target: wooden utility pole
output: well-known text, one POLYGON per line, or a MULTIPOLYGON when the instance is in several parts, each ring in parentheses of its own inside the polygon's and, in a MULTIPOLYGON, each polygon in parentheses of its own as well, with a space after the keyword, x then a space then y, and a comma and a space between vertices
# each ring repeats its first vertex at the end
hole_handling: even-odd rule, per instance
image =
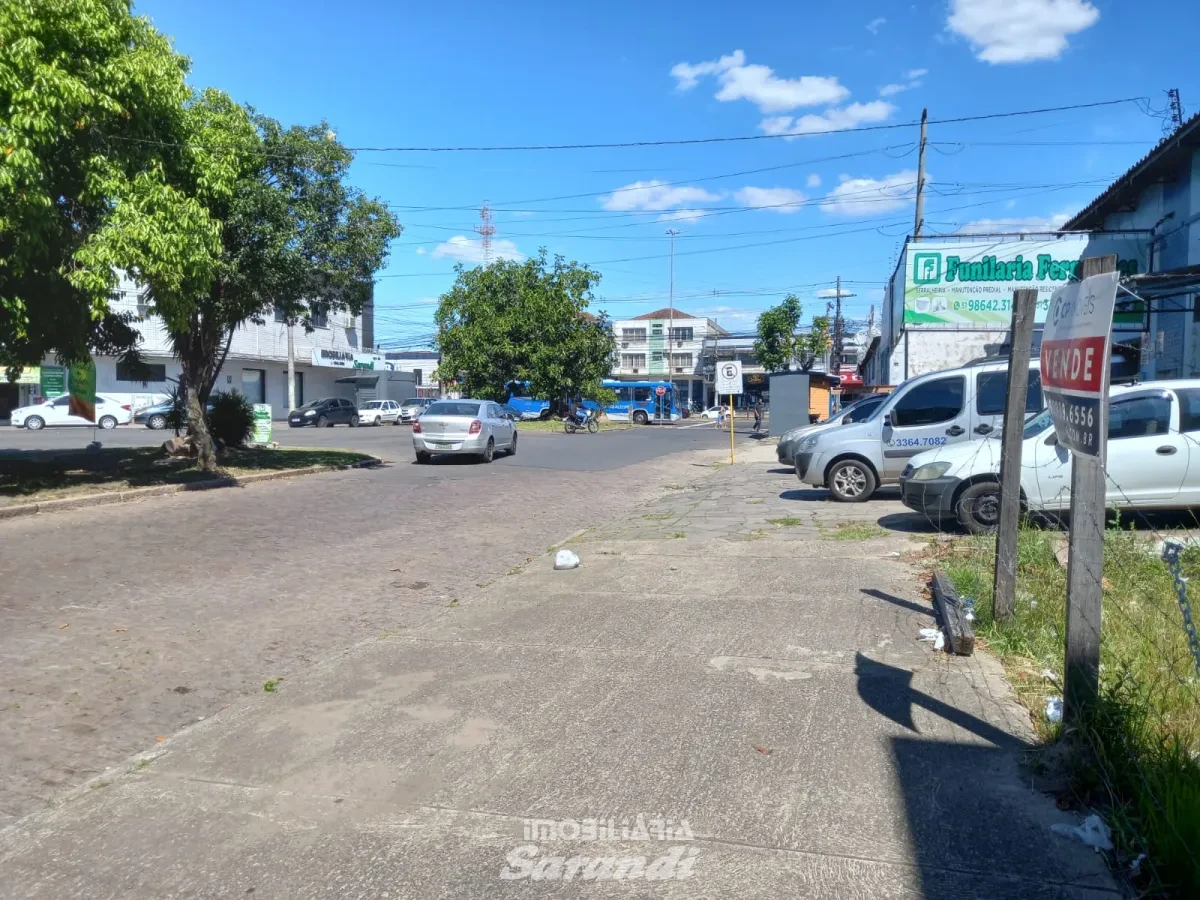
POLYGON ((1003 621, 1012 615, 1015 605, 1020 494, 1021 454, 1032 335, 1038 295, 1035 289, 1014 290, 1011 332, 1011 345, 1007 381, 1007 391, 1003 427, 1000 473, 1001 489, 994 578, 994 617, 1003 621))
MULTIPOLYGON (((1103 543, 1105 520, 1105 472, 1103 456, 1090 456, 1072 452, 1072 466, 1065 655, 1064 718, 1068 721, 1077 721, 1082 710, 1098 695, 1102 598, 1103 543)), ((1082 259, 1080 279, 1116 271, 1117 255, 1082 259)), ((1099 404, 1099 440, 1107 442, 1108 404, 1106 395, 1099 404)))
POLYGON ((916 185, 915 218, 913 236, 917 238, 921 237, 923 226, 923 212, 925 177, 925 157, 927 138, 927 109, 923 109, 921 118, 920 129, 917 181, 916 185))

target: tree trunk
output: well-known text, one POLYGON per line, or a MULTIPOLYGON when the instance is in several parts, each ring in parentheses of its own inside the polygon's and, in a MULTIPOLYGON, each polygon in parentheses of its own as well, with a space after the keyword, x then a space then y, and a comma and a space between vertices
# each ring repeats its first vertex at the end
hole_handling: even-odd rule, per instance
POLYGON ((186 395, 188 415, 189 432, 192 436, 197 450, 197 465, 203 472, 215 472, 217 468, 217 459, 214 445, 208 429, 205 414, 205 403, 196 387, 196 380, 189 378, 187 382, 187 391, 186 395))
MULTIPOLYGON (((223 332, 216 324, 214 315, 193 313, 186 332, 172 334, 172 341, 181 364, 189 433, 196 447, 198 467, 205 472, 214 472, 217 468, 216 451, 206 422, 205 405, 215 377, 215 370, 219 363, 217 358, 223 332)), ((212 308, 216 308, 219 297, 219 286, 214 285, 212 308)))

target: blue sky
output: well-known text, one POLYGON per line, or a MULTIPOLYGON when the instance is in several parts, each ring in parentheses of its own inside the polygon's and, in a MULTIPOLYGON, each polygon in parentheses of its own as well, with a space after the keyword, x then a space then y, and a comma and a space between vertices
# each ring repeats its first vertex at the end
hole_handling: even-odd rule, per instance
MULTIPOLYGON (((486 199, 494 209, 494 254, 533 254, 540 247, 595 266, 603 275, 597 306, 620 318, 667 305, 669 228, 677 228, 675 279, 676 308, 716 318, 733 331, 751 330, 756 313, 792 290, 804 300, 806 317, 823 310, 829 285, 839 273, 857 296, 846 301, 847 315, 865 317, 912 226, 916 127, 852 133, 847 128, 915 122, 925 106, 932 120, 1140 97, 1153 112, 1165 108, 1167 87, 1179 88, 1186 112, 1200 108, 1200 70, 1194 65, 1195 0, 970 0, 726 3, 698 0, 688 5, 618 0, 595 4, 537 2, 420 4, 364 0, 190 0, 143 0, 136 5, 193 60, 192 83, 215 86, 289 124, 327 120, 351 147, 501 146, 667 140, 820 131, 838 133, 737 142, 619 149, 359 153, 352 174, 356 185, 392 204, 406 227, 377 286, 377 336, 393 345, 417 345, 430 338, 432 304, 453 282, 453 265, 480 259, 478 208, 486 199)), ((1143 103, 929 126, 927 231, 1027 229, 1077 211, 1161 138, 1162 124, 1143 103)))

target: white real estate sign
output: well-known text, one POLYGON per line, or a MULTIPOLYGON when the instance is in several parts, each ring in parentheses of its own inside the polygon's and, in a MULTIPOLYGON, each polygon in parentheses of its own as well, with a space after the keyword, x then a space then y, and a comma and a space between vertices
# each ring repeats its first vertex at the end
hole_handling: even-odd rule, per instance
POLYGON ((1060 444, 1080 454, 1099 458, 1103 463, 1107 432, 1106 419, 1112 322, 1119 272, 1093 275, 1083 281, 1068 284, 1055 291, 1049 304, 1040 355, 1042 385, 1060 444))
POLYGON ((726 361, 717 363, 715 389, 718 395, 739 395, 743 393, 743 382, 742 365, 740 361, 726 361))

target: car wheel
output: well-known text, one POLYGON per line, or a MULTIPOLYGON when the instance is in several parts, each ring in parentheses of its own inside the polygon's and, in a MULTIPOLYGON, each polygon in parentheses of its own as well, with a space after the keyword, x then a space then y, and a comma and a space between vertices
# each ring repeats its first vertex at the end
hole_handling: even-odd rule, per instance
POLYGON ((986 534, 994 532, 999 525, 1001 485, 991 480, 972 484, 963 490, 955 504, 955 515, 961 525, 972 534, 986 534))
POLYGON ((373 422, 373 426, 379 427, 382 422, 381 416, 376 416, 373 422))
POLYGON ((102 430, 110 430, 115 428, 118 424, 116 418, 112 416, 102 416, 97 423, 102 430))
POLYGON ((316 427, 320 428, 324 428, 329 426, 329 422, 327 417, 323 415, 318 417, 316 423, 316 427))
POLYGON ((649 419, 647 412, 640 410, 634 412, 632 419, 635 424, 644 425, 648 423, 649 419))
POLYGON ((26 429, 34 431, 40 430, 45 427, 45 422, 40 416, 31 416, 26 419, 24 424, 26 429))
POLYGON ((416 451, 416 460, 418 464, 428 464, 431 460, 431 453, 424 451, 416 451))
POLYGON ((508 453, 509 456, 515 456, 517 451, 518 439, 518 435, 514 431, 508 453))
POLYGON ((490 463, 493 461, 495 454, 495 444, 494 439, 489 438, 488 442, 482 455, 482 461, 485 463, 490 463))
POLYGON ((855 460, 844 460, 834 464, 829 471, 827 478, 829 489, 835 500, 842 502, 866 502, 876 489, 876 480, 873 472, 865 463, 855 460))
POLYGON ((148 419, 147 424, 148 427, 153 430, 162 430, 166 428, 167 424, 166 416, 161 414, 154 414, 148 419))
POLYGON ((357 427, 360 423, 360 417, 356 414, 351 417, 348 423, 350 427, 357 427))

